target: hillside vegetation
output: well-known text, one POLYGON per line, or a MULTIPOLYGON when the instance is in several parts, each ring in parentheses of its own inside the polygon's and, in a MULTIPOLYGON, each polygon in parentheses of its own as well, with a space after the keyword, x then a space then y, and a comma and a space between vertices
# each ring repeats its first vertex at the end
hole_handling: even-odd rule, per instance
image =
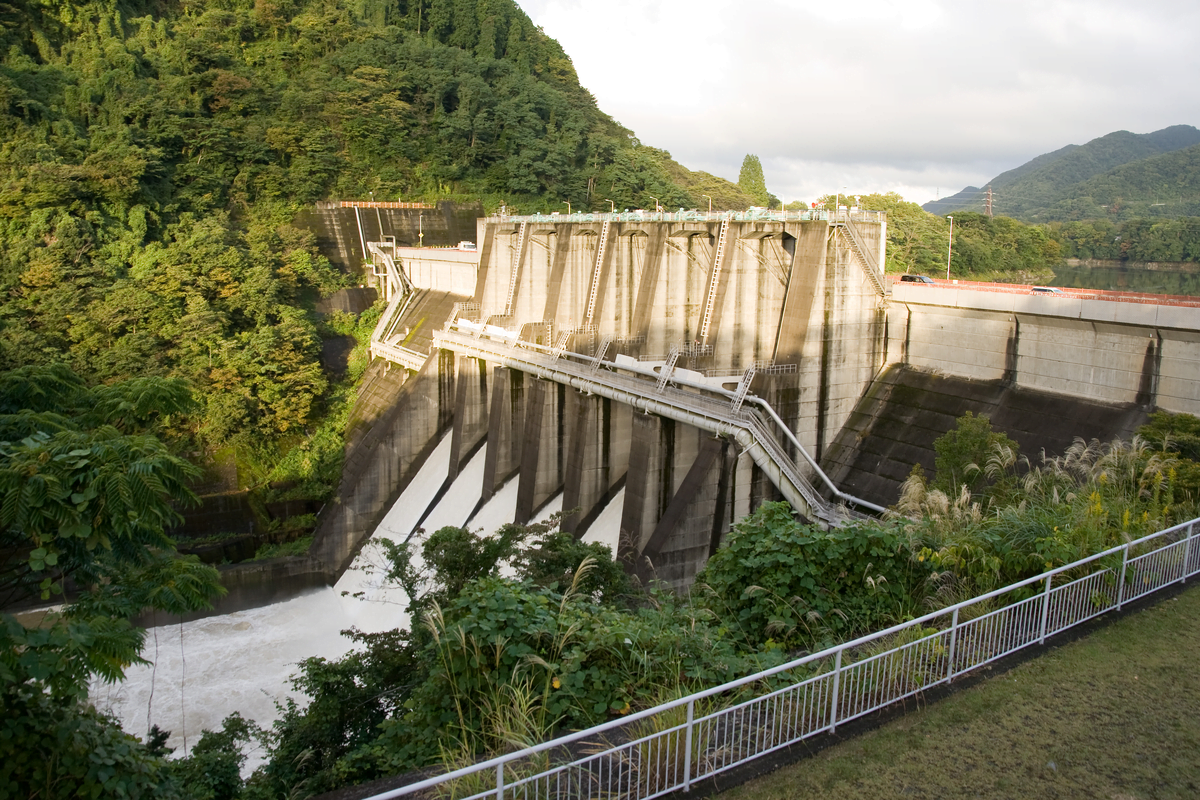
POLYGON ((536 28, 511 0, 425 0, 418 2, 315 0, 226 0, 148 3, 100 0, 75 4, 18 0, 0 7, 0 367, 66 363, 91 384, 154 374, 183 378, 195 388, 199 408, 174 422, 200 452, 230 446, 260 479, 308 480, 316 463, 336 478, 337 436, 325 437, 328 451, 286 475, 272 474, 273 463, 307 440, 341 399, 319 362, 322 338, 353 328, 352 321, 321 321, 311 312, 315 299, 357 279, 338 273, 316 252, 312 234, 291 224, 298 208, 326 198, 375 196, 411 200, 469 197, 522 210, 557 210, 565 199, 577 207, 644 207, 652 194, 668 206, 699 206, 693 188, 731 205, 749 205, 734 184, 678 166, 666 152, 645 146, 597 108, 559 45, 536 28))
MULTIPOLYGON (((1034 159, 991 180, 995 212, 1024 220, 1055 221, 1109 218, 1119 222, 1137 216, 1176 216, 1200 214, 1200 185, 1195 164, 1200 155, 1200 130, 1183 124, 1147 134, 1134 134, 1127 131, 1113 132, 1081 146, 1072 145, 1034 159)), ((970 186, 954 196, 925 204, 924 209, 942 215, 960 210, 983 211, 986 192, 970 186)))
MULTIPOLYGON (((1013 281, 1046 280, 1054 267, 1062 262, 1062 247, 1045 227, 1028 225, 1007 217, 990 218, 981 213, 955 213, 953 252, 951 278, 992 279, 1013 281)), ((887 212, 888 239, 885 269, 888 273, 945 274, 950 235, 950 221, 944 217, 929 213, 915 203, 908 202, 896 193, 861 195, 860 202, 863 209, 887 212)), ((833 207, 833 195, 821 199, 820 204, 833 207)))

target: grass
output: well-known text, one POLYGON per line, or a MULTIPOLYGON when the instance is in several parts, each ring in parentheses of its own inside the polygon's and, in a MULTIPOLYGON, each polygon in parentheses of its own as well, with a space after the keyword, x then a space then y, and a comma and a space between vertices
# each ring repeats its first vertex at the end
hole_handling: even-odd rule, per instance
POLYGON ((1049 648, 1043 655, 929 706, 914 709, 902 717, 718 796, 726 800, 769 800, 773 798, 1044 798, 1192 798, 1200 796, 1200 589, 1191 588, 1177 596, 1119 620, 1080 640, 1049 648))
POLYGON ((308 535, 289 542, 278 544, 266 544, 260 547, 251 561, 257 561, 286 556, 301 556, 307 554, 313 542, 313 535, 308 535))

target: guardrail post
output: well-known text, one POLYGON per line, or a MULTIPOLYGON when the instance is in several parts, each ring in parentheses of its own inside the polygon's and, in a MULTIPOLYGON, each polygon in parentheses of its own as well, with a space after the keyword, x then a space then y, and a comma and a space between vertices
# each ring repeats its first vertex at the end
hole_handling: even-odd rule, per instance
POLYGON ((1185 545, 1181 583, 1186 583, 1191 556, 1193 534, 1194 530, 1194 523, 1188 524, 1188 532, 1185 545))
POLYGON ((830 732, 834 732, 836 728, 839 701, 840 685, 840 675, 843 651, 841 648, 837 650, 835 660, 835 666, 831 701, 830 732))
POLYGON ((1046 586, 1045 590, 1040 629, 1039 644, 1044 644, 1047 629, 1049 608, 1051 584, 1052 577, 1048 575, 1045 581, 1046 586))
POLYGON ((503 762, 497 765, 496 794, 496 800, 503 800, 505 792, 504 769, 504 764, 503 762))
POLYGON ((955 608, 952 617, 952 623, 949 648, 948 659, 947 682, 951 682, 955 674, 954 667, 956 652, 956 645, 959 609, 955 608))
POLYGON ((1123 557, 1118 585, 1117 610, 1121 610, 1124 598, 1124 589, 1128 562, 1129 554, 1129 544, 1126 543, 1123 550, 1123 557))
POLYGON ((694 709, 694 698, 687 703, 687 722, 685 738, 684 771, 684 781, 683 788, 685 792, 690 791, 691 775, 691 760, 693 741, 694 709))

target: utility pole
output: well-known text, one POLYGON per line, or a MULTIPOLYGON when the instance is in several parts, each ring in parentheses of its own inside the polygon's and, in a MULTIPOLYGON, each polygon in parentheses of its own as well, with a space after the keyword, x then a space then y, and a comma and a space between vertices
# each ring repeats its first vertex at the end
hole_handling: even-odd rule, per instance
POLYGON ((947 218, 950 222, 949 241, 948 245, 947 266, 947 271, 946 276, 948 282, 950 279, 950 274, 952 253, 953 233, 953 216, 947 214, 947 218))
POLYGON ((989 218, 993 218, 993 198, 991 185, 989 184, 987 188, 986 213, 989 218))

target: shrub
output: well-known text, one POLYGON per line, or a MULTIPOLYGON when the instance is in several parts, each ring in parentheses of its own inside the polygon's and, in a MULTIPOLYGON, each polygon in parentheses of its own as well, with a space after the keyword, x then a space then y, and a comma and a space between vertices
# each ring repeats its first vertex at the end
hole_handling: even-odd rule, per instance
POLYGON ((919 606, 927 571, 911 561, 904 521, 861 523, 827 531, 796 522, 787 503, 768 503, 734 526, 724 547, 714 554, 696 580, 703 589, 701 600, 753 647, 772 641, 807 647, 880 627, 904 618, 919 606))

